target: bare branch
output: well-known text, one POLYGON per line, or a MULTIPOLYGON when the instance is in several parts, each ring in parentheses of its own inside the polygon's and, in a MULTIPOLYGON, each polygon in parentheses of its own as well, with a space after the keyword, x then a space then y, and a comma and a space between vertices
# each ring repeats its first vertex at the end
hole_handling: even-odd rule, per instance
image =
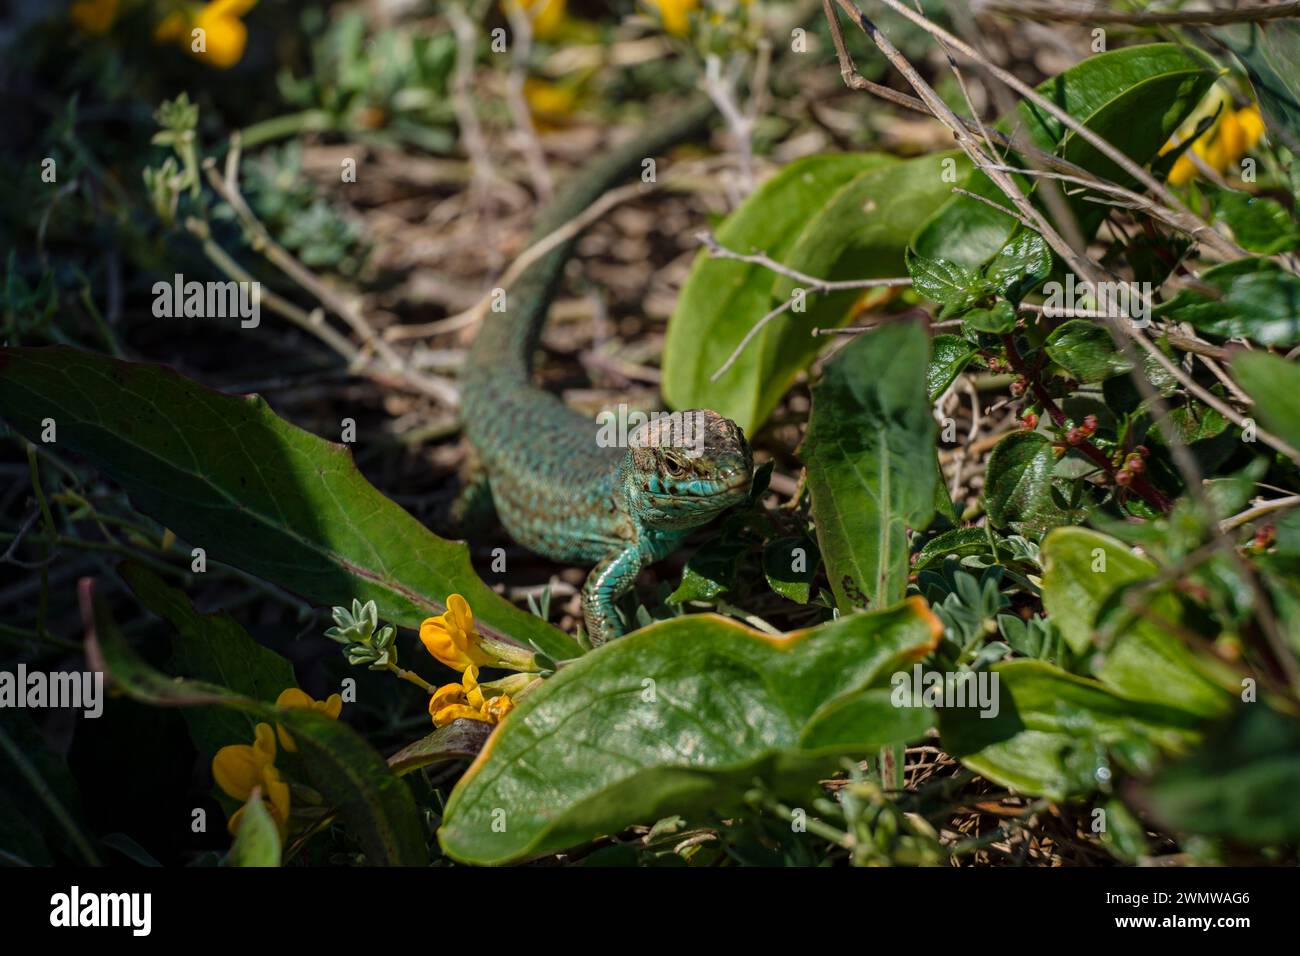
POLYGON ((1152 12, 1119 10, 1075 4, 1043 2, 1039 0, 1016 0, 1015 4, 1002 0, 990 0, 978 4, 977 11, 1021 19, 1092 25, 1101 23, 1158 26, 1163 25, 1215 25, 1262 21, 1300 16, 1300 0, 1232 9, 1161 11, 1152 12))

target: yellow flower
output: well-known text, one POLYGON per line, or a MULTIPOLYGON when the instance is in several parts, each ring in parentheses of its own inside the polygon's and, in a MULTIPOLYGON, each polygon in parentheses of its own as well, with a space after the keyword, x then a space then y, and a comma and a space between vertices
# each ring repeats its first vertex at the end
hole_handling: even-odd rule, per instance
MULTIPOLYGON (((431 696, 428 709, 435 726, 440 728, 448 725, 457 719, 470 719, 497 725, 514 707, 514 700, 509 694, 503 693, 487 697, 478 681, 478 668, 472 665, 464 671, 461 682, 442 686, 431 696)), ((536 679, 528 675, 517 674, 503 680, 511 686, 526 686, 536 679)))
POLYGON ((669 33, 678 36, 684 36, 688 33, 690 24, 689 13, 699 8, 698 0, 645 0, 646 4, 657 11, 665 30, 669 33))
POLYGON ((574 113, 579 99, 579 91, 576 86, 557 84, 529 76, 524 83, 524 96, 535 121, 542 125, 547 125, 549 121, 565 119, 574 113))
MULTIPOLYGON (((311 710, 323 714, 331 719, 337 720, 341 712, 342 704, 341 694, 333 694, 323 701, 317 701, 300 689, 291 687, 284 690, 277 698, 276 707, 288 709, 302 709, 311 710)), ((296 745, 289 733, 283 726, 276 724, 276 731, 281 745, 289 752, 297 752, 296 745)))
MULTIPOLYGON (((1236 169, 1244 156, 1259 143, 1265 130, 1262 117, 1257 107, 1252 106, 1239 110, 1226 109, 1216 125, 1201 135, 1191 147, 1190 152, 1201 158, 1206 165, 1220 173, 1227 174, 1236 169)), ((1184 153, 1175 163, 1167 179, 1172 186, 1183 186, 1198 176, 1199 170, 1191 157, 1184 153)), ((1172 141, 1162 149, 1162 154, 1175 147, 1172 141)))
POLYGON ((78 29, 87 34, 102 36, 110 30, 119 15, 119 0, 76 0, 69 9, 69 18, 78 29))
MULTIPOLYGON (((214 779, 221 790, 234 799, 244 803, 248 801, 254 789, 260 787, 263 801, 283 836, 288 828, 290 801, 289 787, 282 779, 274 764, 276 753, 275 733, 269 724, 259 722, 255 729, 255 739, 253 745, 231 745, 221 748, 213 758, 212 771, 214 779)), ((228 828, 232 835, 237 834, 243 811, 242 807, 229 819, 228 828)))
POLYGON ((446 603, 447 610, 444 614, 426 619, 420 627, 420 640, 431 655, 454 670, 463 671, 472 666, 488 666, 533 672, 538 670, 534 653, 516 644, 495 639, 479 633, 475 625, 473 614, 466 600, 460 594, 450 594, 446 603))
POLYGON ((194 57, 221 69, 229 68, 241 59, 247 42, 247 28, 239 19, 256 5, 257 0, 212 0, 191 15, 174 12, 162 20, 154 30, 154 39, 158 42, 178 41, 182 47, 194 57))
POLYGON ((464 598, 458 594, 451 594, 447 600, 447 610, 444 614, 426 619, 420 627, 420 640, 431 655, 453 669, 463 671, 470 666, 491 664, 493 660, 484 653, 478 643, 479 636, 475 626, 472 611, 464 598))
POLYGON ((547 39, 555 35, 564 19, 566 8, 566 0, 506 0, 507 6, 515 10, 522 9, 528 13, 532 23, 533 35, 539 39, 547 39))

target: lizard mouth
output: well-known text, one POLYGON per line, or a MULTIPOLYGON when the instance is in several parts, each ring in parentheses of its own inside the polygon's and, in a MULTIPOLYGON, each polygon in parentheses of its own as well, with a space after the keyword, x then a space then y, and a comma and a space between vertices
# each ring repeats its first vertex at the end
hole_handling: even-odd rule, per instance
POLYGON ((747 491, 751 485, 752 477, 749 473, 742 471, 738 471, 734 474, 721 476, 726 491, 747 491))

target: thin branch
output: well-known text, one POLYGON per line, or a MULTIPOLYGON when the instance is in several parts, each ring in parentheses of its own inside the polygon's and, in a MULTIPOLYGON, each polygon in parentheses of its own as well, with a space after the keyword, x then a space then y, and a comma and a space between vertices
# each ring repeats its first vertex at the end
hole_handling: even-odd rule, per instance
MULTIPOLYGON (((696 236, 708 249, 712 258, 728 259, 758 265, 806 285, 805 293, 821 294, 838 291, 911 286, 911 278, 893 278, 834 281, 820 279, 782 265, 761 252, 750 254, 737 253, 720 245, 709 232, 701 232, 696 236)), ((726 360, 710 377, 710 382, 716 382, 733 366, 745 349, 762 329, 793 306, 797 297, 797 293, 765 315, 749 330, 726 360)))
POLYGON ((1261 502, 1242 512, 1220 522, 1220 530, 1225 533, 1266 515, 1300 506, 1300 495, 1292 495, 1287 497, 1261 502))
POLYGON ((452 80, 450 100, 461 135, 461 141, 469 158, 471 169, 471 193, 477 200, 487 195, 490 186, 496 179, 489 149, 473 103, 473 90, 477 43, 477 25, 460 3, 448 4, 447 12, 457 44, 457 52, 452 80))
POLYGON ((504 3, 504 7, 513 33, 513 49, 511 66, 507 79, 507 100, 521 148, 535 189, 542 205, 547 204, 553 194, 554 188, 526 98, 525 89, 533 35, 533 16, 540 4, 531 12, 520 3, 504 3))
POLYGON ((792 296, 777 307, 766 314, 753 326, 749 330, 726 360, 710 377, 710 382, 715 382, 723 376, 732 367, 749 344, 769 323, 790 309, 795 301, 792 296))
POLYGON ((727 75, 723 75, 721 58, 716 54, 710 53, 705 60, 704 90, 722 115, 731 134, 739 161, 740 175, 740 186, 738 191, 731 182, 727 182, 733 207, 752 191, 754 184, 752 136, 756 118, 742 109, 737 100, 738 77, 736 68, 740 61, 733 60, 727 75))
POLYGON ((960 187, 954 187, 951 191, 982 203, 1019 222, 1030 230, 1037 232, 1039 227, 1027 217, 1013 210, 1008 209, 990 198, 982 196, 971 191, 960 187))
POLYGON ((855 280, 824 280, 790 268, 772 259, 764 253, 741 254, 722 246, 710 232, 703 231, 696 234, 696 238, 708 249, 711 258, 725 259, 758 265, 804 284, 809 292, 820 293, 868 288, 909 286, 913 283, 910 277, 855 280))
POLYGON ((1152 26, 1185 25, 1215 25, 1263 21, 1300 16, 1300 0, 1290 0, 1263 6, 1233 9, 1160 11, 1153 12, 1116 10, 1102 7, 1044 2, 1040 0, 1016 0, 1015 4, 1002 0, 991 0, 979 5, 979 11, 1020 19, 1090 25, 1103 23, 1152 26))

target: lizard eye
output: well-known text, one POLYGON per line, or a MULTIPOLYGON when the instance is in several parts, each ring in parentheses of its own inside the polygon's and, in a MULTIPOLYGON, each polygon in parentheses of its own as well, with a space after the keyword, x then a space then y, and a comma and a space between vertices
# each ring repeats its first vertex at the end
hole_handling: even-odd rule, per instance
POLYGON ((677 478, 683 477, 686 472, 684 467, 681 462, 673 458, 665 458, 664 463, 665 469, 670 477, 677 478))

